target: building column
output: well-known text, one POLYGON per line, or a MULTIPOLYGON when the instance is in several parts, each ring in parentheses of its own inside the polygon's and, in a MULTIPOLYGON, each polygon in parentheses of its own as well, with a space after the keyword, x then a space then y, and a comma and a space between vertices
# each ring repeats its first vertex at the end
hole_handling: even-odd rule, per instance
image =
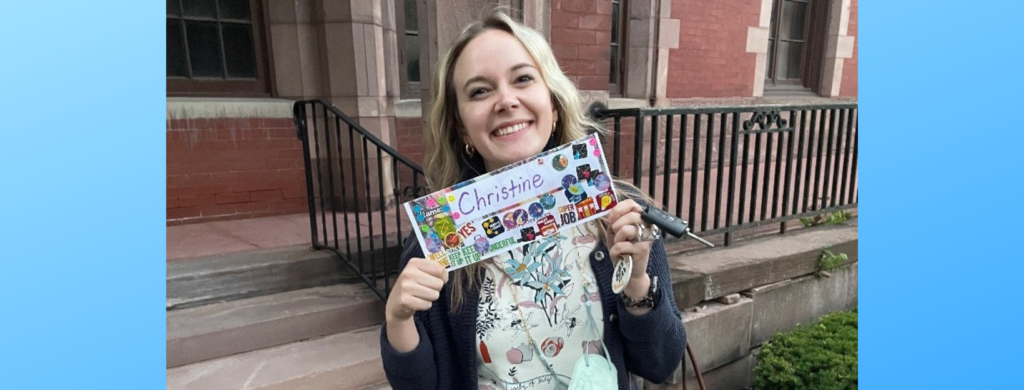
POLYGON ((852 57, 855 37, 848 36, 849 20, 851 4, 851 0, 833 0, 829 11, 828 32, 821 80, 820 95, 828 97, 834 97, 839 95, 842 78, 844 59, 852 57))
POLYGON ((654 105, 667 104, 666 93, 669 68, 669 50, 679 48, 680 20, 671 18, 671 0, 639 0, 628 2, 628 19, 625 40, 627 61, 623 98, 645 99, 654 105))
MULTIPOLYGON (((395 128, 394 102, 399 96, 399 72, 394 4, 392 0, 356 0, 348 1, 314 0, 313 18, 319 26, 318 42, 320 49, 320 84, 322 89, 320 97, 339 109, 368 132, 393 148, 396 139, 395 128)), ((389 206, 394 200, 388 195, 383 199, 376 195, 379 188, 376 180, 383 180, 384 194, 392 193, 391 159, 367 142, 367 153, 363 153, 363 144, 358 136, 354 137, 355 145, 348 145, 348 130, 343 122, 339 140, 332 140, 331 145, 321 142, 321 148, 334 147, 339 161, 330 163, 346 167, 358 166, 354 175, 347 170, 344 183, 336 182, 336 186, 362 190, 368 184, 371 189, 370 200, 361 195, 359 210, 376 209, 389 206), (369 176, 362 168, 364 163, 369 166, 369 176), (384 169, 378 173, 378 162, 384 169)))
POLYGON ((764 93, 765 80, 767 68, 768 52, 770 33, 770 28, 773 4, 773 0, 760 0, 760 13, 758 26, 752 26, 748 27, 746 48, 746 52, 755 54, 756 58, 752 96, 757 97, 762 97, 764 93))

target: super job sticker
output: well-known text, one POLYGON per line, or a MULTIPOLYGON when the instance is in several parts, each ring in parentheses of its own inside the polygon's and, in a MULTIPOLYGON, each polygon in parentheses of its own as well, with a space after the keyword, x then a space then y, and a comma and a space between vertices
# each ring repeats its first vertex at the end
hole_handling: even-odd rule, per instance
POLYGON ((563 229, 601 217, 617 203, 614 188, 596 135, 591 135, 503 168, 406 203, 405 208, 409 218, 416 227, 415 232, 426 257, 452 270, 460 268, 490 257, 498 253, 519 247, 539 238, 549 236, 563 229))

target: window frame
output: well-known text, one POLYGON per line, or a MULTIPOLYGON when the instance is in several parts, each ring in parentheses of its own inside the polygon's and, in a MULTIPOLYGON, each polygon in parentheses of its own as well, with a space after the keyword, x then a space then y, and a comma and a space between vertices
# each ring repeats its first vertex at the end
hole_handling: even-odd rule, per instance
POLYGON ((628 17, 623 17, 626 13, 626 0, 612 0, 613 11, 611 16, 614 15, 614 7, 618 4, 618 24, 614 17, 612 21, 613 29, 617 24, 618 30, 618 35, 611 34, 612 42, 609 48, 609 78, 615 73, 612 72, 613 68, 617 73, 615 82, 609 79, 609 97, 622 97, 623 95, 626 74, 625 69, 625 45, 628 17), (611 66, 614 61, 617 66, 611 66))
MULTIPOLYGON (((422 59, 420 62, 420 81, 409 81, 408 72, 408 60, 405 50, 405 41, 407 36, 411 30, 407 30, 405 22, 405 0, 395 0, 396 30, 396 43, 400 69, 399 73, 401 86, 400 91, 401 98, 406 99, 415 99, 421 97, 421 89, 423 76, 422 67, 422 59)), ((417 8, 417 27, 419 24, 419 1, 415 1, 417 8)), ((417 37, 421 36, 418 29, 415 32, 417 37)))
MULTIPOLYGON (((268 33, 264 22, 267 18, 261 0, 248 0, 250 11, 250 21, 254 54, 256 65, 256 78, 239 78, 231 79, 227 78, 166 76, 166 96, 191 96, 195 97, 210 96, 239 97, 269 97, 274 95, 271 79, 270 53, 267 44, 269 40, 268 33)), ((182 45, 185 52, 186 71, 191 74, 191 67, 188 50, 187 33, 185 26, 185 20, 208 20, 203 18, 189 18, 184 15, 184 6, 182 0, 176 0, 179 7, 179 15, 175 16, 167 15, 166 20, 180 20, 182 45)), ((218 17, 209 20, 217 22, 219 40, 221 47, 221 66, 226 67, 227 60, 224 55, 224 39, 220 27, 221 20, 226 20, 219 17, 219 3, 214 1, 218 13, 218 17)))
POLYGON ((765 72, 765 87, 770 89, 774 87, 803 87, 805 75, 805 70, 808 65, 808 46, 812 12, 810 0, 773 0, 772 13, 768 41, 769 50, 765 72), (802 36, 802 40, 786 39, 787 43, 798 42, 801 48, 797 72, 800 77, 792 79, 778 78, 779 51, 781 35, 783 14, 784 14, 783 5, 786 1, 797 3, 805 3, 805 9, 802 36))

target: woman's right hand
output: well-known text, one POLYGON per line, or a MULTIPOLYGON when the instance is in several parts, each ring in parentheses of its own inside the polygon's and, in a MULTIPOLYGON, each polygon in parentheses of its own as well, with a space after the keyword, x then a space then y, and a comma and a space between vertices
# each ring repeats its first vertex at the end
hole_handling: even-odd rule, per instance
POLYGON ((404 322, 410 320, 415 312, 429 309, 435 301, 439 298, 442 287, 449 279, 448 271, 438 263, 422 258, 411 258, 400 274, 389 296, 386 305, 386 316, 385 320, 389 323, 404 322))

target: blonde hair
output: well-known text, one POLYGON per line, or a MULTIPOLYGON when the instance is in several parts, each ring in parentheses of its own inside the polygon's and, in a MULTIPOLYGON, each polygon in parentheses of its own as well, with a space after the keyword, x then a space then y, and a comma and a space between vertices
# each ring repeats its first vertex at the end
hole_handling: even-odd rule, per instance
MULTIPOLYGON (((553 105, 557 112, 559 120, 552 131, 556 144, 561 145, 586 136, 589 129, 604 133, 603 127, 585 115, 576 86, 561 70, 550 46, 541 34, 516 22, 503 12, 497 11, 491 13, 485 18, 466 27, 456 39, 439 63, 433 76, 432 104, 428 114, 427 124, 434 147, 425 165, 425 174, 428 184, 434 191, 449 187, 459 182, 469 162, 461 159, 465 145, 459 134, 462 128, 454 83, 454 71, 455 65, 467 44, 486 30, 499 30, 509 33, 521 43, 537 65, 541 78, 550 91, 553 105)), ((474 289, 479 282, 480 263, 455 270, 451 280, 451 311, 454 312, 462 306, 466 289, 474 289)), ((616 179, 616 185, 634 197, 650 199, 636 188, 616 179)), ((604 240, 603 230, 599 225, 600 237, 604 240)))

